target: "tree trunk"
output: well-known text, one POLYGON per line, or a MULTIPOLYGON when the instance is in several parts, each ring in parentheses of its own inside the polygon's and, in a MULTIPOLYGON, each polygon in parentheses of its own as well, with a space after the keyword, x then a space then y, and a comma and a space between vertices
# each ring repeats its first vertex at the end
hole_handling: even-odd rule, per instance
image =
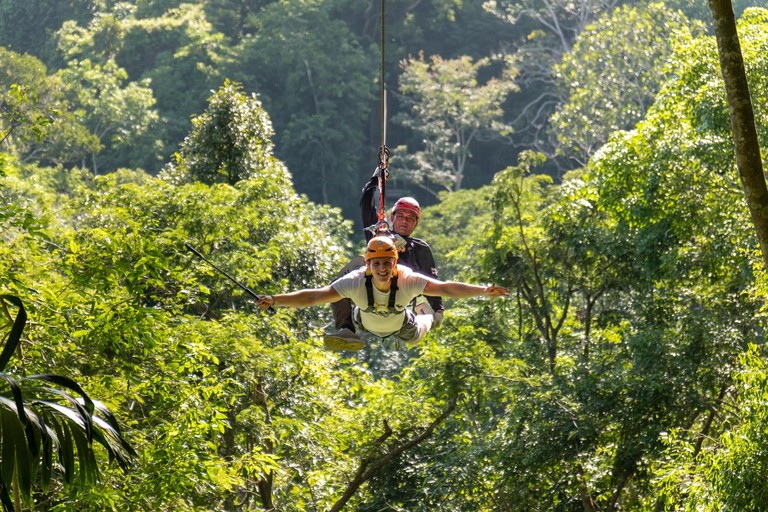
MULTIPOLYGON (((265 475, 257 480, 257 485, 258 493, 264 510, 269 511, 275 508, 272 494, 274 479, 274 474, 271 470, 265 475)), ((255 386, 253 399, 255 404, 261 407, 265 415, 265 424, 271 425, 272 421, 266 394, 262 385, 261 379, 259 379, 255 386)), ((274 447, 272 441, 267 437, 264 441, 264 453, 270 454, 274 454, 274 447)))
POLYGON ((720 64, 725 86, 735 147, 735 154, 738 171, 761 249, 765 267, 768 268, 768 189, 764 176, 757 133, 751 99, 731 0, 709 0, 720 59, 720 64))

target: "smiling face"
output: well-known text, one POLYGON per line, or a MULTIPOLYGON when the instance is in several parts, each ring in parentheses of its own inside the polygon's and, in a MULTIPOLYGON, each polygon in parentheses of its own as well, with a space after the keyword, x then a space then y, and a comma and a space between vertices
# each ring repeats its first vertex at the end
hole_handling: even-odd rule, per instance
POLYGON ((402 236, 410 236, 419 222, 419 216, 414 212, 406 210, 398 210, 393 214, 391 219, 394 232, 402 236))
POLYGON ((384 257, 380 258, 370 258, 367 263, 372 275, 374 285, 380 290, 388 289, 392 277, 396 266, 396 258, 388 257, 384 257))

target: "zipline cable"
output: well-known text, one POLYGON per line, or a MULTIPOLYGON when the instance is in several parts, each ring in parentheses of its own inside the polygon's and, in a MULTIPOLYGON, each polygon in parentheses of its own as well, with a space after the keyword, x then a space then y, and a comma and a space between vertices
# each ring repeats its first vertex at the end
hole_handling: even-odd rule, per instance
POLYGON ((380 73, 381 91, 381 146, 378 152, 378 187, 380 191, 379 204, 378 226, 377 231, 389 231, 386 219, 385 190, 389 175, 388 167, 390 152, 386 145, 386 97, 385 74, 385 0, 381 0, 381 69, 380 73))
POLYGON ((381 69, 380 73, 381 77, 381 147, 386 149, 386 98, 385 75, 385 0, 381 0, 381 69))

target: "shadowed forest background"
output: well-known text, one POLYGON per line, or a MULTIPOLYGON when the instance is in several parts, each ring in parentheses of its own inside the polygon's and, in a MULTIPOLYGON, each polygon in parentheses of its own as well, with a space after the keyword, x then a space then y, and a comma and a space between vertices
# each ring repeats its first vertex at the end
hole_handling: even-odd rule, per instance
MULTIPOLYGON (((261 312, 245 293, 183 248, 189 242, 259 294, 326 285, 363 244, 357 201, 381 145, 381 4, 354 0, 128 0, 0 0, 0 294, 19 298, 29 316, 18 347, 0 376, 0 481, 16 497, 16 511, 435 511, 762 511, 768 502, 768 373, 764 361, 766 276, 738 177, 728 112, 708 5, 699 0, 660 2, 392 0, 386 4, 387 145, 392 151, 387 198, 415 195, 426 208, 414 234, 431 244, 441 278, 509 287, 509 300, 448 299, 445 322, 416 347, 373 338, 361 353, 334 353, 322 347, 322 333, 332 320, 328 306, 261 312), (127 468, 95 442, 95 461, 59 431, 61 453, 51 479, 19 466, 25 435, 13 417, 13 378, 46 373, 69 376, 112 410, 135 454, 127 468)), ((738 1, 734 4, 761 146, 768 146, 768 4, 738 1)), ((1 339, 9 339, 20 304, 0 296, 1 339)))

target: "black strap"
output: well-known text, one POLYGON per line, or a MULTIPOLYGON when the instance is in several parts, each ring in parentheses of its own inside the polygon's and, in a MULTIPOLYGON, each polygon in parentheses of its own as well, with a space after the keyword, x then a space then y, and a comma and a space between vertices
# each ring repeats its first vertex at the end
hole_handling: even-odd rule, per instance
POLYGON ((391 280, 391 285, 388 306, 388 308, 393 309, 395 305, 396 294, 398 290, 397 281, 397 275, 395 274, 391 280))
MULTIPOLYGON (((368 301, 368 310, 375 310, 375 303, 373 294, 372 275, 366 272, 365 279, 365 284, 368 301)), ((398 290, 397 281, 397 275, 392 277, 389 298, 387 306, 389 310, 395 309, 396 294, 398 290)))
POLYGON ((368 307, 369 309, 373 308, 375 303, 373 294, 372 279, 372 275, 367 273, 366 272, 365 280, 365 284, 367 293, 368 303, 368 307))

